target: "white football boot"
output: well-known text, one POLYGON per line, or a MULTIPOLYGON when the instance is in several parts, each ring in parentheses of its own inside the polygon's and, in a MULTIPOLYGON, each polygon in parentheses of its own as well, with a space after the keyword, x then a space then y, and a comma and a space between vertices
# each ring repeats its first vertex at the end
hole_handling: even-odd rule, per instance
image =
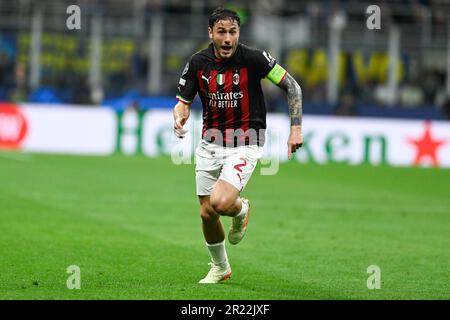
POLYGON ((201 284, 215 284, 226 280, 230 278, 232 273, 231 268, 229 263, 227 262, 225 266, 221 264, 216 264, 212 262, 208 263, 211 267, 210 271, 208 273, 205 278, 202 279, 198 282, 201 284))
POLYGON ((232 224, 231 224, 229 232, 228 237, 229 242, 234 245, 238 244, 243 238, 245 234, 247 229, 248 221, 250 210, 250 204, 248 199, 242 198, 241 199, 242 201, 246 203, 248 208, 247 212, 244 216, 240 217, 234 217, 232 220, 232 224))

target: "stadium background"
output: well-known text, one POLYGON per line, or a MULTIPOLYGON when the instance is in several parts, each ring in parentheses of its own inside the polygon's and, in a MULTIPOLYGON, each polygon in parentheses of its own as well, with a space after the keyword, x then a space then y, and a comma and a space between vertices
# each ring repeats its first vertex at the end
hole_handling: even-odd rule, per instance
MULTIPOLYGON (((448 240, 449 210, 448 184, 450 161, 450 4, 446 1, 233 1, 225 5, 241 13, 241 42, 267 50, 302 84, 305 144, 293 162, 286 163, 285 143, 288 132, 287 106, 283 91, 263 80, 270 126, 275 131, 266 148, 266 159, 280 158, 282 163, 276 175, 264 176, 257 170, 246 192, 254 200, 255 213, 248 239, 238 247, 229 249, 234 262, 235 280, 217 288, 199 288, 194 284, 207 268, 194 191, 192 153, 198 137, 200 114, 194 112, 188 126, 193 136, 180 144, 171 133, 171 110, 180 73, 190 55, 207 45, 207 16, 221 1, 118 1, 0 1, 0 189, 2 254, 0 280, 0 298, 75 298, 176 299, 181 298, 358 299, 449 298, 448 240), (82 277, 82 290, 69 290, 66 286, 68 265, 80 265, 82 277), (382 269, 382 290, 367 289, 367 267, 374 264, 382 269), (381 30, 368 30, 366 7, 374 4, 381 8, 381 30), (81 8, 81 30, 67 29, 67 7, 74 4, 81 8), (188 155, 183 165, 175 165, 172 154, 175 144, 188 155)), ((200 101, 196 98, 192 109, 200 111, 200 101)))

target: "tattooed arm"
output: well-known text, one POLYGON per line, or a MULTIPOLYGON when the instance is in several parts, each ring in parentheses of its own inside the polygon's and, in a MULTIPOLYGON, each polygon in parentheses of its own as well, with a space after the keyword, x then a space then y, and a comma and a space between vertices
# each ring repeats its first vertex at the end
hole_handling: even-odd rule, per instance
POLYGON ((302 120, 302 91, 300 86, 292 76, 288 72, 284 77, 277 85, 286 92, 289 110, 290 120, 291 124, 291 128, 289 138, 287 143, 288 145, 288 158, 290 159, 293 153, 299 148, 303 145, 303 138, 301 130, 302 120))

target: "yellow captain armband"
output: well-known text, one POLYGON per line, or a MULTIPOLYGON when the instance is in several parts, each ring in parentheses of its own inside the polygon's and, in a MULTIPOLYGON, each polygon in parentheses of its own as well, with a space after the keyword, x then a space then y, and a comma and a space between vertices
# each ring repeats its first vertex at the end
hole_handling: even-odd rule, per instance
POLYGON ((276 85, 278 85, 284 77, 286 75, 287 71, 282 67, 278 64, 276 64, 271 70, 266 77, 269 80, 276 85))

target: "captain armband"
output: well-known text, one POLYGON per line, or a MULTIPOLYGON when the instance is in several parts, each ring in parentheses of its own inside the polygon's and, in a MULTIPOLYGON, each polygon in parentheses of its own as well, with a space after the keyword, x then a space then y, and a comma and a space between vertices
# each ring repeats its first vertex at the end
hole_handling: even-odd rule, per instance
POLYGON ((266 77, 269 80, 276 85, 278 85, 282 80, 285 76, 287 72, 285 69, 278 64, 276 64, 271 70, 266 77))

